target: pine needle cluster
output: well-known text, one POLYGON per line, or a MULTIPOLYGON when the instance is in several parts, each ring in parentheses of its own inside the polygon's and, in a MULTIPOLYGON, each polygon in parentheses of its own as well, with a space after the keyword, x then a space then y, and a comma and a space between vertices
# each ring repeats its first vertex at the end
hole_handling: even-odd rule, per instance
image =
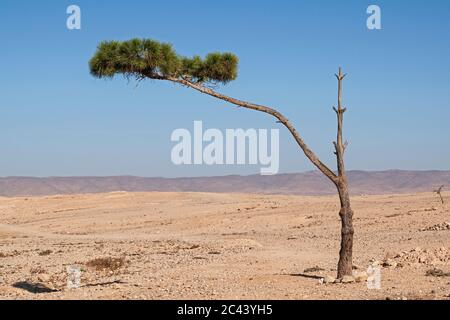
POLYGON ((128 78, 135 78, 139 80, 146 78, 162 80, 170 80, 169 78, 183 79, 194 83, 221 84, 225 84, 237 78, 238 62, 237 56, 231 53, 224 53, 216 52, 208 54, 204 59, 199 56, 189 57, 181 56, 175 52, 171 44, 163 43, 149 39, 133 39, 126 41, 106 41, 99 44, 96 52, 89 62, 90 71, 93 76, 100 78, 111 78, 118 74, 121 74, 128 78))

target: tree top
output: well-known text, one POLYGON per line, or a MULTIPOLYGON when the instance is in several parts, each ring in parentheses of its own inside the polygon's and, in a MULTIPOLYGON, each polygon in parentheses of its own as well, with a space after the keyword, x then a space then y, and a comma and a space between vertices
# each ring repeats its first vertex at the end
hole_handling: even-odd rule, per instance
POLYGON ((231 53, 224 53, 216 52, 208 54, 204 59, 199 56, 189 57, 180 56, 176 53, 171 44, 163 43, 149 39, 133 39, 126 41, 105 41, 100 43, 96 52, 89 62, 90 71, 93 76, 100 78, 113 78, 116 74, 121 74, 128 78, 132 77, 139 80, 146 78, 161 80, 183 79, 194 83, 225 84, 237 78, 238 66, 238 57, 231 53))

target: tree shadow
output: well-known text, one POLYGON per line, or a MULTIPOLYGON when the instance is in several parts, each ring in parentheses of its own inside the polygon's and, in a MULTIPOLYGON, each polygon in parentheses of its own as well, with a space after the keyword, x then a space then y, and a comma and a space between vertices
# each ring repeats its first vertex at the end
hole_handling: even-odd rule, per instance
POLYGON ((113 284, 126 284, 126 282, 119 280, 115 280, 117 281, 111 281, 99 283, 95 283, 83 285, 82 287, 90 287, 105 286, 113 284))
POLYGON ((15 288, 22 289, 34 294, 47 293, 58 292, 58 290, 50 288, 41 283, 34 283, 26 281, 20 281, 22 282, 17 282, 12 285, 15 288))
POLYGON ((289 274, 289 276, 298 277, 302 277, 312 279, 321 279, 325 278, 323 276, 307 274, 305 273, 298 273, 296 274, 289 274))

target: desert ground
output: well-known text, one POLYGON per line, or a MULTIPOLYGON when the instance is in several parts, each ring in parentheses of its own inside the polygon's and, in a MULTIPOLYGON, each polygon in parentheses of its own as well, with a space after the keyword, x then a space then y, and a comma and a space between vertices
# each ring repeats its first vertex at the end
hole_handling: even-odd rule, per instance
POLYGON ((336 196, 299 196, 214 193, 137 193, 116 192, 112 193, 34 197, 0 198, 0 299, 450 299, 450 193, 442 194, 447 202, 443 205, 436 194, 430 193, 352 197, 355 230, 354 269, 363 274, 369 265, 381 265, 381 289, 368 289, 366 281, 350 283, 322 283, 325 276, 335 276, 340 240, 339 202, 336 196), (71 289, 67 287, 68 269, 71 265, 81 270, 80 287, 71 289))

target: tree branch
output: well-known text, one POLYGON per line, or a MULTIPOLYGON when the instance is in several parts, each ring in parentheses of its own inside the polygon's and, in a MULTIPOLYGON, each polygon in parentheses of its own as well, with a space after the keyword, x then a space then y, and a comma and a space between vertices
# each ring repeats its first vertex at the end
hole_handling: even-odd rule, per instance
POLYGON ((249 109, 259 111, 273 116, 288 129, 308 159, 327 177, 336 185, 338 182, 338 176, 321 161, 315 154, 306 144, 300 136, 295 128, 284 115, 272 108, 261 105, 251 103, 236 99, 219 93, 211 89, 201 85, 187 81, 188 80, 172 77, 157 76, 159 77, 151 77, 154 79, 171 81, 194 89, 200 92, 228 102, 235 105, 249 109))

